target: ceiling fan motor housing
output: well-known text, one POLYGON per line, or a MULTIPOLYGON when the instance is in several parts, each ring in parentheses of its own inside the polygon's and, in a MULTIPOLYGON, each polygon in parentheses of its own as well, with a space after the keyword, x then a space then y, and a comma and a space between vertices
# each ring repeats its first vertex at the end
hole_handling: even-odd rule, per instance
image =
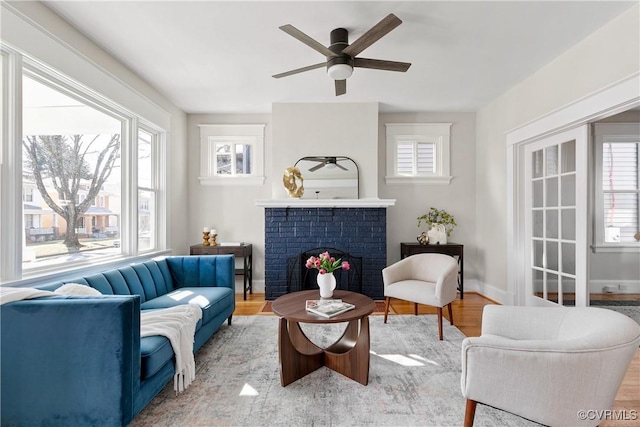
POLYGON ((331 31, 330 36, 331 45, 327 48, 339 55, 338 56, 332 57, 328 57, 327 64, 327 69, 336 64, 346 64, 352 67, 354 66, 354 61, 352 57, 346 54, 340 54, 348 45, 348 31, 343 28, 338 28, 331 31))

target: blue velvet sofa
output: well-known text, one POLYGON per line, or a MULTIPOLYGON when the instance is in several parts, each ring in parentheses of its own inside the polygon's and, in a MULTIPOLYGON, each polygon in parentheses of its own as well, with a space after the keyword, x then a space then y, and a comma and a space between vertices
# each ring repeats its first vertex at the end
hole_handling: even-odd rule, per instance
POLYGON ((65 283, 82 283, 99 290, 104 296, 51 296, 3 304, 0 310, 1 426, 126 426, 174 376, 174 355, 169 339, 160 336, 140 337, 140 311, 185 304, 194 298, 203 309, 202 318, 196 326, 194 353, 220 328, 226 319, 229 325, 235 308, 233 255, 211 256, 176 256, 144 262, 92 275, 37 287, 46 290, 53 290, 65 283))

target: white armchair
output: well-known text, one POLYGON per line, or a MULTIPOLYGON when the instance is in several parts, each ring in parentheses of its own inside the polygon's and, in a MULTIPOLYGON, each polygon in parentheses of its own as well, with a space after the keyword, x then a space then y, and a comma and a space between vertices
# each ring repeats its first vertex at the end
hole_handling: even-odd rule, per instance
POLYGON ((465 338, 462 344, 462 369, 461 382, 462 394, 467 400, 464 426, 472 426, 477 403, 485 404, 549 426, 597 426, 602 420, 594 416, 580 417, 580 411, 590 411, 587 415, 612 409, 615 397, 628 367, 640 344, 640 326, 630 318, 614 311, 600 308, 524 307, 489 305, 484 307, 481 337, 465 338))
POLYGON ((434 253, 416 254, 403 259, 382 270, 384 287, 385 303, 384 323, 386 324, 391 297, 407 301, 414 302, 414 314, 418 315, 418 303, 437 307, 439 335, 439 339, 443 341, 442 322, 442 307, 447 306, 451 325, 453 325, 453 319, 451 303, 457 297, 457 287, 458 265, 456 259, 448 255, 434 253))

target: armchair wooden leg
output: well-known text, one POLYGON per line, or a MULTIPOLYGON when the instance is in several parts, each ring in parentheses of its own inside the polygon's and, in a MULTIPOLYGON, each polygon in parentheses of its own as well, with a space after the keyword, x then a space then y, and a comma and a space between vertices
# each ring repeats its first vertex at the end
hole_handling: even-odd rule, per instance
POLYGON ((385 299, 385 303, 384 320, 385 325, 387 322, 387 318, 389 309, 390 301, 390 297, 386 297, 385 299))
POLYGON ((443 340, 443 330, 442 311, 442 307, 437 307, 438 326, 439 336, 439 340, 443 340))
POLYGON ((466 403, 466 407, 464 423, 464 427, 473 427, 475 412, 477 404, 477 402, 473 400, 467 398, 466 403))
POLYGON ((417 317, 418 313, 418 303, 414 303, 414 313, 417 317))
POLYGON ((452 325, 454 325, 452 310, 452 306, 450 302, 448 305, 448 311, 450 323, 452 325))

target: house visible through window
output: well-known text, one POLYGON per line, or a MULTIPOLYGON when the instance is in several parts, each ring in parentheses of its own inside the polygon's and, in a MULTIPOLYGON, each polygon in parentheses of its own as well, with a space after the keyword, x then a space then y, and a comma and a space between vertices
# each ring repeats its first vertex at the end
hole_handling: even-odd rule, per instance
POLYGON ((639 219, 640 201, 640 124, 626 124, 604 123, 595 125, 596 193, 595 198, 595 245, 614 246, 640 246, 640 223, 639 219))
POLYGON ((216 146, 216 175, 251 175, 252 168, 251 170, 252 155, 251 144, 217 143, 216 146))
POLYGON ((160 224, 165 224, 165 217, 158 208, 158 202, 167 203, 163 192, 165 175, 159 162, 163 132, 129 111, 55 70, 16 51, 6 51, 2 48, 2 66, 14 64, 15 73, 8 73, 3 69, 3 104, 22 113, 10 115, 14 125, 9 128, 7 141, 16 141, 16 146, 3 152, 2 167, 7 169, 7 176, 18 176, 15 187, 0 186, 0 211, 4 218, 16 217, 15 224, 4 228, 8 237, 0 241, 1 254, 20 253, 21 257, 1 257, 0 282, 18 280, 28 276, 67 270, 71 264, 82 268, 98 262, 116 262, 121 258, 164 249, 158 246, 159 241, 166 246, 166 236, 160 224), (140 134, 139 138, 130 138, 131 133, 122 129, 132 129, 140 134), (20 215, 12 215, 17 203, 21 206, 20 215), (7 93, 21 93, 16 97, 8 97, 7 93), (123 200, 124 189, 131 197, 123 200), (141 209, 134 209, 137 200, 141 209), (131 179, 138 176, 138 183, 131 179))

